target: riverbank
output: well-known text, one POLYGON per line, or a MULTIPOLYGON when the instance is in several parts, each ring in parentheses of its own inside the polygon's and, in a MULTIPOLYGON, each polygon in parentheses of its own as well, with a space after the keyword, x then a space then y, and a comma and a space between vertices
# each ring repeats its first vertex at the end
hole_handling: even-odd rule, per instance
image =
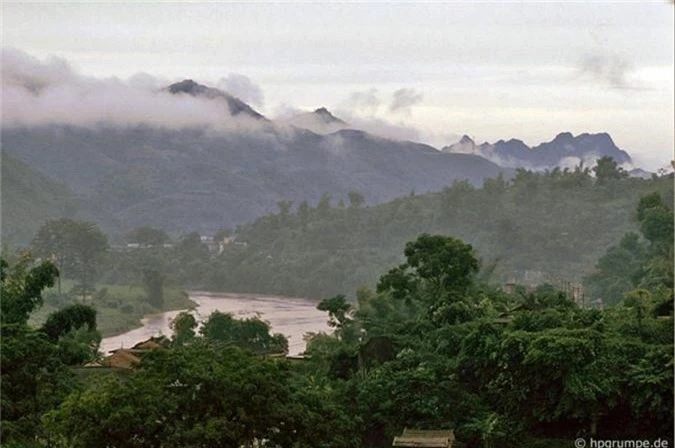
MULTIPOLYGON (((97 312, 97 327, 104 338, 119 335, 141 327, 145 316, 171 311, 191 309, 198 305, 190 299, 187 292, 179 288, 164 288, 164 305, 160 308, 156 308, 150 305, 147 300, 147 294, 142 286, 130 285, 120 285, 98 284, 93 294, 83 302, 93 306, 97 312)), ((31 316, 30 323, 34 326, 41 326, 49 314, 71 303, 82 302, 81 298, 68 294, 58 295, 55 287, 43 293, 44 305, 31 316)), ((73 285, 68 281, 63 280, 62 285, 62 291, 70 291, 73 285)))

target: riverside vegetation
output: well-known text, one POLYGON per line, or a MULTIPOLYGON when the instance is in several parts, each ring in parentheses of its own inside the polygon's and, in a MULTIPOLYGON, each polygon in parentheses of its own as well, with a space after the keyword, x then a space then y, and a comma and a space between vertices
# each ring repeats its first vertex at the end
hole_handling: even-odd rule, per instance
MULTIPOLYGON (((419 232, 404 245, 403 257, 393 257, 369 288, 341 292, 355 295, 355 302, 337 293, 319 303, 335 333, 309 335, 306 361, 297 363, 265 355, 285 350, 284 339, 258 319, 239 321, 217 312, 200 329, 188 313, 176 318, 170 349, 149 352, 135 370, 81 380, 68 368, 96 358, 98 333, 95 309, 77 302, 50 314, 41 326, 29 325, 29 318, 43 303, 42 292, 57 285, 59 263, 76 278, 78 269, 62 260, 36 262, 25 255, 2 264, 2 413, 3 445, 10 447, 223 447, 260 445, 274 447, 385 447, 404 428, 455 429, 460 444, 470 447, 567 447, 575 437, 592 436, 601 439, 667 439, 673 444, 673 233, 672 176, 641 181, 614 174, 594 180, 582 170, 548 174, 520 173, 512 183, 496 179, 503 187, 501 211, 540 203, 523 193, 522 177, 534 182, 533 196, 557 197, 561 208, 575 210, 578 220, 594 212, 602 222, 603 205, 581 206, 588 199, 606 198, 616 219, 605 247, 594 246, 595 262, 577 261, 570 270, 595 265, 585 281, 612 305, 603 309, 584 309, 549 284, 507 293, 492 283, 501 265, 458 237, 419 232), (579 178, 582 186, 552 187, 579 178), (623 207, 632 197, 630 210, 623 207)), ((286 209, 237 232, 249 244, 232 248, 213 261, 215 275, 230 257, 248 255, 262 247, 280 251, 260 254, 256 260, 275 260, 284 247, 316 248, 321 223, 337 223, 346 216, 383 216, 381 234, 371 234, 378 243, 415 229, 414 216, 425 222, 424 206, 468 190, 465 208, 441 209, 430 214, 440 219, 447 212, 469 217, 479 235, 484 231, 470 211, 478 198, 489 199, 489 184, 479 191, 456 185, 440 195, 412 197, 379 207, 361 208, 357 194, 344 210, 320 204, 307 212, 306 245, 297 247, 292 231, 303 225, 302 212, 292 216, 286 209), (418 207, 407 221, 385 213, 415 203, 418 207), (267 245, 251 238, 253 230, 275 226, 267 245), (288 237, 288 246, 275 247, 282 235, 288 237)), ((172 282, 199 270, 206 255, 194 235, 173 248, 119 254, 129 262, 151 261, 167 249, 184 257, 155 268, 161 275, 137 269, 151 301, 160 280, 172 274, 172 282)), ((108 258, 96 278, 121 279, 130 274, 108 258)), ((534 244, 511 238, 514 264, 522 255, 514 250, 522 247, 531 258, 538 253, 534 244)), ((563 239, 552 235, 550 244, 586 240, 598 223, 563 239)), ((529 218, 551 231, 556 220, 535 208, 529 218)), ((77 294, 92 295, 91 287, 80 283, 77 294)), ((546 266, 565 265, 554 253, 546 266)), ((323 278, 314 271, 303 275, 319 283, 323 278)), ((536 236, 543 230, 535 226, 521 229, 536 236)), ((375 231, 365 223, 355 236, 375 231)), ((345 233, 322 233, 329 242, 345 233)), ((329 290, 337 279, 329 277, 322 287, 329 290)), ((548 209, 559 221, 567 215, 548 209)))

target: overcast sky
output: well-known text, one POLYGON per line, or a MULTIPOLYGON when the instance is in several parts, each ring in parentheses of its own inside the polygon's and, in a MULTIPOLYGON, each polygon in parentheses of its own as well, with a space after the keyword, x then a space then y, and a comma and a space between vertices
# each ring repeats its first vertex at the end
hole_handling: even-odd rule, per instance
POLYGON ((667 1, 520 3, 464 2, 435 3, 158 3, 2 3, 2 43, 42 60, 54 55, 66 59, 75 71, 86 76, 127 78, 142 71, 172 81, 187 78, 233 91, 269 117, 287 114, 289 110, 325 107, 354 119, 372 119, 408 129, 420 139, 438 147, 455 142, 460 134, 469 134, 479 141, 518 138, 533 146, 561 132, 609 132, 620 147, 630 152, 641 165, 654 170, 673 159, 674 34, 673 5, 667 1))

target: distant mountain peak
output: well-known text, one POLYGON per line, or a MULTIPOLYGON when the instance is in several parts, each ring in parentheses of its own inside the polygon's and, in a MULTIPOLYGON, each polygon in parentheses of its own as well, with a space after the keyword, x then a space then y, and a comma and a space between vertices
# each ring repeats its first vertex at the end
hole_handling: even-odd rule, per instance
POLYGON ((560 132, 562 133, 557 134, 553 141, 556 142, 570 141, 574 139, 573 133, 569 132, 560 132))
POLYGON ((632 165, 632 160, 628 154, 616 146, 609 134, 604 132, 595 134, 583 133, 576 137, 570 132, 561 132, 552 140, 541 144, 535 147, 530 147, 520 140, 513 138, 507 141, 501 140, 491 144, 487 143, 476 146, 473 140, 465 134, 458 143, 442 148, 442 152, 473 154, 477 154, 502 166, 512 168, 523 167, 531 169, 544 169, 562 166, 576 165, 581 163, 593 165, 598 158, 605 156, 611 157, 620 164, 632 165))
POLYGON ((465 134, 466 135, 463 135, 459 142, 461 144, 475 144, 474 140, 472 138, 465 134))
POLYGON ((181 93, 186 93, 195 96, 199 94, 205 93, 209 88, 206 86, 200 84, 191 79, 184 79, 184 80, 170 85, 167 89, 170 93, 174 94, 181 93))
POLYGON ((347 124, 344 121, 334 116, 326 107, 321 107, 316 109, 313 113, 314 114, 322 119, 326 123, 330 123, 347 124))
POLYGON ((264 116, 256 111, 249 105, 240 99, 228 93, 221 90, 200 84, 191 79, 184 79, 184 80, 170 85, 163 90, 173 94, 187 94, 196 97, 204 97, 210 99, 222 98, 226 101, 231 115, 234 116, 241 114, 257 119, 261 119, 266 120, 264 116))
POLYGON ((286 120, 286 123, 298 128, 308 130, 314 133, 322 135, 326 135, 334 133, 348 127, 348 123, 336 117, 325 107, 320 107, 311 112, 304 112, 296 115, 286 120))

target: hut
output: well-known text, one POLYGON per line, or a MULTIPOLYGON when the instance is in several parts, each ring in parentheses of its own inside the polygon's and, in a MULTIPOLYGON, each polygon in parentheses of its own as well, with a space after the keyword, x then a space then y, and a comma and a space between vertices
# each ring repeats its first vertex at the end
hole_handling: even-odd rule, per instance
POLYGON ((455 438, 453 430, 411 430, 406 428, 401 436, 395 437, 392 445, 393 447, 416 448, 452 448, 455 438))
POLYGON ((140 358, 130 351, 123 349, 116 350, 112 355, 105 358, 101 361, 101 364, 106 367, 116 368, 121 369, 130 369, 140 362, 140 358))

